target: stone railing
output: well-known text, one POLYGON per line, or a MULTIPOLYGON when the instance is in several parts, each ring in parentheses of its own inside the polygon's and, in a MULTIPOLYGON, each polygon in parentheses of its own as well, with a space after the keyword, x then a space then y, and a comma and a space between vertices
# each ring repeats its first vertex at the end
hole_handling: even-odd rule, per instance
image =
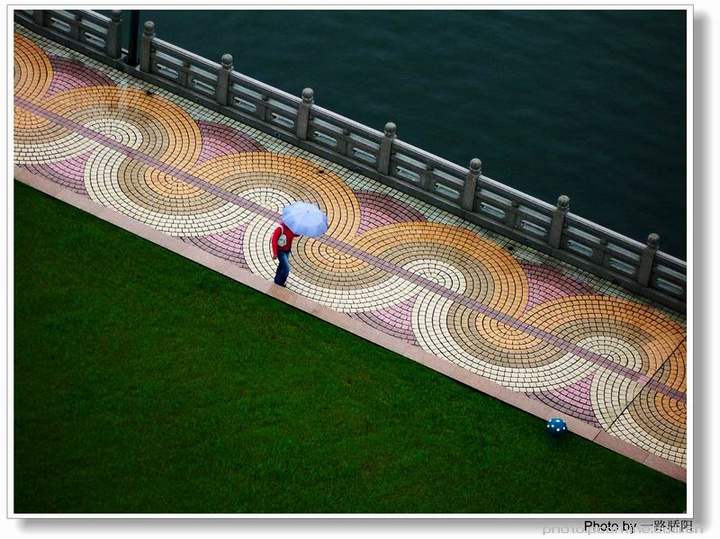
POLYGON ((110 19, 90 11, 25 10, 15 12, 15 20, 34 31, 134 76, 166 89, 418 198, 622 286, 634 292, 684 312, 687 298, 687 267, 685 262, 658 251, 659 236, 651 233, 645 245, 570 213, 568 196, 559 196, 556 206, 549 204, 482 175, 480 159, 474 159, 464 168, 397 139, 395 123, 386 123, 383 133, 314 104, 314 91, 307 87, 299 98, 235 71, 231 54, 222 55, 220 63, 213 62, 157 38, 153 21, 145 22, 140 39, 139 67, 125 64, 120 44, 122 12, 114 11, 110 19))
MULTIPOLYGON (((33 22, 40 26, 49 28, 61 33, 91 49, 105 54, 110 58, 119 59, 122 53, 121 46, 121 13, 116 11, 110 19, 94 11, 84 10, 65 11, 61 10, 32 10, 33 22)), ((21 18, 23 12, 17 12, 21 18)))

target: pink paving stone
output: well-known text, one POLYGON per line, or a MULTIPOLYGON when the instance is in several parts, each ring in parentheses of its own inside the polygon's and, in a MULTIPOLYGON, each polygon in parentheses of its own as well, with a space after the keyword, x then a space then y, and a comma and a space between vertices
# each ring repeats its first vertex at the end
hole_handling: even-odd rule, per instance
POLYGON ((115 84, 110 78, 103 73, 87 66, 81 62, 70 58, 50 57, 50 61, 53 71, 53 77, 51 85, 46 95, 48 97, 56 93, 78 88, 92 86, 114 86, 115 84))
POLYGON ((91 152, 87 152, 78 156, 61 161, 41 164, 29 164, 25 167, 32 173, 50 180, 66 187, 79 194, 88 195, 84 183, 84 174, 85 166, 91 152))
POLYGON ((358 191, 354 191, 360 207, 360 212, 361 220, 358 232, 360 234, 374 228, 393 223, 413 221, 427 221, 424 215, 408 205, 389 196, 372 192, 358 191))
POLYGON ((592 381, 595 373, 594 372, 579 381, 559 389, 548 390, 543 392, 527 392, 529 397, 540 401, 555 409, 565 413, 573 417, 580 419, 597 427, 602 427, 594 413, 592 404, 590 397, 592 381))
POLYGON ((230 127, 210 122, 200 121, 195 122, 199 126, 202 138, 202 148, 198 163, 220 156, 253 151, 267 151, 262 145, 250 137, 230 127))
POLYGON ((243 268, 248 269, 248 266, 244 258, 243 241, 246 225, 242 225, 233 229, 220 233, 196 237, 182 237, 181 239, 187 243, 192 244, 218 257, 229 261, 243 268))
POLYGON ((568 296, 580 295, 597 294, 594 290, 586 285, 577 282, 556 269, 545 266, 541 264, 537 264, 526 262, 519 262, 527 276, 529 284, 529 300, 524 312, 526 312, 532 308, 545 302, 568 296))
POLYGON ((357 313, 347 313, 352 318, 361 320, 376 329, 394 337, 401 339, 413 345, 419 345, 414 335, 412 328, 412 310, 417 297, 413 297, 394 305, 380 310, 357 313))

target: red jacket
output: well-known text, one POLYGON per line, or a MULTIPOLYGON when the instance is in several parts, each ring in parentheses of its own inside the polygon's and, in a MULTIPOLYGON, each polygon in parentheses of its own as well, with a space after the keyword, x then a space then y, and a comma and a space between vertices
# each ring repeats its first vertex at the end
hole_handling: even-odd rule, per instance
POLYGON ((292 245, 292 241, 296 236, 284 223, 280 223, 280 225, 275 230, 271 239, 271 243, 273 255, 273 258, 276 258, 278 249, 285 251, 290 251, 292 245), (276 244, 281 234, 281 226, 285 234, 287 239, 287 243, 284 247, 280 247, 276 244))

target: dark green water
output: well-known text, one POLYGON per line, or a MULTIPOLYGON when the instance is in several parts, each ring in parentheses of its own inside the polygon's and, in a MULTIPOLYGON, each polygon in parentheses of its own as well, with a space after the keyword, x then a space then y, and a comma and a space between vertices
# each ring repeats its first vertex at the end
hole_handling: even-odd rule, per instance
POLYGON ((686 24, 685 11, 173 11, 141 11, 141 21, 154 20, 158 37, 216 61, 227 51, 233 55, 236 70, 298 96, 307 86, 314 88, 316 104, 380 130, 388 120, 398 124, 398 138, 466 167, 472 157, 482 158, 484 174, 553 204, 561 193, 571 197, 571 211, 644 243, 650 231, 661 235, 661 250, 684 259, 686 254, 686 24))

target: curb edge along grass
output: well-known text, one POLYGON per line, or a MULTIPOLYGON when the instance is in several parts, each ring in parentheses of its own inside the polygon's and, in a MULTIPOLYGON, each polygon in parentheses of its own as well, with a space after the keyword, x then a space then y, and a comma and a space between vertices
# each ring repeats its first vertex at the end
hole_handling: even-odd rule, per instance
POLYGON ((163 233, 48 180, 15 166, 13 178, 31 187, 208 268, 255 290, 407 358, 465 385, 545 420, 558 416, 566 422, 570 431, 584 438, 673 478, 687 483, 687 470, 676 464, 656 456, 643 449, 624 441, 578 419, 567 415, 520 393, 512 391, 492 381, 479 376, 399 339, 380 332, 363 323, 315 302, 287 289, 278 287, 246 270, 180 240, 163 233))

